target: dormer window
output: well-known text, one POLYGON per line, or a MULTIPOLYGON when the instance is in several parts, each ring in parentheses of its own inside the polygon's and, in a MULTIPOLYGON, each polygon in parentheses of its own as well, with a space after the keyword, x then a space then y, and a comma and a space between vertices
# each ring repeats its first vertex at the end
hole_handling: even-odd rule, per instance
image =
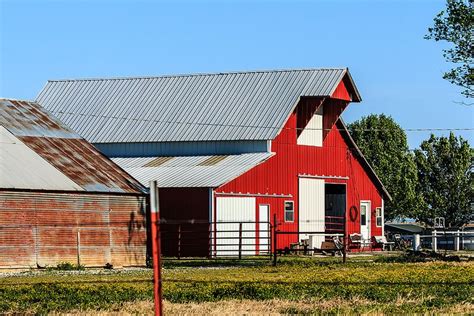
POLYGON ((298 131, 297 144, 300 145, 314 146, 321 147, 323 143, 323 105, 321 101, 310 101, 300 104, 300 108, 298 110, 298 131))

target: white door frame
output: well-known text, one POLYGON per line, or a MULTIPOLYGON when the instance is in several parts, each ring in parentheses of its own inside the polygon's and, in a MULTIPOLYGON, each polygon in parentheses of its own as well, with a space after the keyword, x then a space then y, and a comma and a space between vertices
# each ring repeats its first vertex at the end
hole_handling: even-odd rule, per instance
POLYGON ((359 222, 361 234, 363 239, 365 238, 364 237, 362 231, 361 216, 362 204, 368 205, 367 206, 366 211, 366 220, 367 232, 368 238, 365 240, 362 241, 365 242, 370 242, 371 236, 371 201, 369 200, 360 200, 360 206, 359 210, 360 210, 359 218, 359 222))
POLYGON ((258 219, 258 232, 259 230, 258 241, 259 249, 258 253, 269 253, 270 251, 270 223, 269 225, 270 219, 270 204, 266 203, 259 203, 258 206, 258 210, 259 214, 258 219), (266 221, 269 223, 262 222, 262 216, 261 207, 265 207, 267 208, 266 213, 266 221), (263 237, 261 231, 265 231, 265 232, 263 237))

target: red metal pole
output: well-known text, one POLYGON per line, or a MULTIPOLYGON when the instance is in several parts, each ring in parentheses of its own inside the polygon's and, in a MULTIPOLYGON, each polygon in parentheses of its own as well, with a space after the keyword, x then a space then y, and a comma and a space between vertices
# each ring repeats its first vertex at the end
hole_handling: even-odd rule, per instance
POLYGON ((157 181, 150 181, 150 205, 151 219, 152 241, 153 268, 154 274, 154 295, 155 315, 159 316, 163 315, 162 300, 161 257, 161 243, 160 224, 159 201, 158 192, 157 181))

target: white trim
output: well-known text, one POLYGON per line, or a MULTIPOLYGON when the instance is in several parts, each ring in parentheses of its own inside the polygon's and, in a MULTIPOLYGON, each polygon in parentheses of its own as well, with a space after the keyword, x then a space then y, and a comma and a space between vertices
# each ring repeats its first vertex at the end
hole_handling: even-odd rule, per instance
POLYGON ((384 207, 384 200, 385 199, 381 198, 381 202, 382 214, 382 236, 385 236, 385 228, 384 230, 385 224, 384 207))
POLYGON ((375 217, 376 223, 375 223, 376 225, 374 226, 378 227, 382 227, 383 225, 383 208, 381 207, 376 207, 375 210, 375 217), (378 225, 377 220, 379 216, 381 219, 381 225, 378 225), (377 213, 380 209, 380 216, 377 215, 377 213))
MULTIPOLYGON (((360 220, 361 214, 361 207, 362 203, 367 203, 368 205, 368 207, 366 211, 366 225, 368 229, 368 232, 369 242, 372 236, 371 227, 372 223, 371 222, 371 214, 372 216, 371 208, 372 204, 371 200, 360 200, 359 207, 359 226, 361 229, 361 224, 360 220)), ((362 236, 362 232, 361 230, 361 234, 362 236)))
POLYGON ((347 176, 335 176, 327 175, 329 176, 323 175, 315 175, 303 174, 299 174, 298 177, 301 178, 308 178, 323 179, 327 179, 344 180, 349 180, 349 177, 347 176))
POLYGON ((216 196, 235 196, 254 197, 264 197, 283 198, 292 198, 294 197, 290 194, 286 195, 287 194, 265 194, 255 193, 257 194, 251 193, 240 193, 229 192, 231 193, 223 192, 215 192, 216 196))
POLYGON ((285 224, 286 223, 294 223, 295 221, 295 205, 294 200, 285 200, 284 203, 284 213, 283 215, 285 224), (292 207, 293 219, 292 221, 287 221, 286 218, 286 212, 287 212, 286 208, 286 204, 287 202, 291 202, 292 203, 292 207))

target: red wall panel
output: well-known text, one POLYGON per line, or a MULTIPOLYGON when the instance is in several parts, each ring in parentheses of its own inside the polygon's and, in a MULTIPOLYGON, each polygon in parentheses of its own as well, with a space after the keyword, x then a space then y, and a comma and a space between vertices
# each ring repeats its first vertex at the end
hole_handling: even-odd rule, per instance
MULTIPOLYGON (((345 177, 349 180, 340 180, 326 179, 327 183, 345 183, 347 187, 347 212, 353 204, 359 209, 360 200, 371 200, 371 235, 381 235, 383 228, 375 226, 375 208, 382 205, 382 196, 357 157, 354 148, 350 148, 342 133, 334 123, 347 105, 347 103, 337 100, 330 99, 324 101, 325 122, 331 122, 331 129, 324 139, 322 147, 297 145, 297 117, 298 109, 293 113, 278 136, 272 143, 272 151, 276 154, 264 163, 255 167, 239 177, 217 189, 216 192, 223 193, 243 193, 273 195, 288 195, 292 198, 257 197, 257 204, 262 203, 270 204, 272 217, 276 213, 280 224, 279 229, 286 231, 295 231, 299 228, 297 224, 298 212, 298 175, 304 174, 318 176, 345 177), (295 223, 285 223, 283 206, 286 199, 293 200, 295 204, 295 223)), ((359 217, 353 223, 347 214, 346 226, 348 233, 360 232, 359 217)), ((287 245, 298 240, 296 234, 279 239, 279 245, 287 245)), ((321 101, 313 98, 312 102, 317 103, 321 101)), ((316 103, 310 107, 316 109, 316 103)), ((305 112, 299 109, 299 113, 305 112)))

